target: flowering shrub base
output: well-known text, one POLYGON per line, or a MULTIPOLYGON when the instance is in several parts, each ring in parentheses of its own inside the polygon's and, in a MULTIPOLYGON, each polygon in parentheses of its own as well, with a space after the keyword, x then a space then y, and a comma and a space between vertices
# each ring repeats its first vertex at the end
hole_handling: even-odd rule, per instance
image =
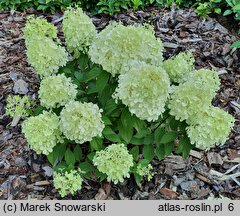
MULTIPOLYGON (((157 40, 148 30, 152 28, 138 27, 124 27, 120 24, 115 24, 104 30, 104 37, 99 33, 88 41, 88 34, 82 34, 75 46, 71 39, 68 55, 63 46, 45 34, 45 29, 55 29, 41 21, 40 36, 36 36, 36 27, 32 33, 36 45, 45 42, 58 50, 57 55, 52 52, 46 52, 43 58, 41 53, 31 47, 30 25, 36 26, 33 19, 27 26, 26 40, 28 56, 30 63, 43 80, 39 93, 41 106, 37 108, 35 114, 23 123, 23 131, 29 143, 30 147, 38 153, 46 154, 55 171, 55 186, 60 189, 60 193, 63 197, 68 193, 74 193, 81 188, 83 178, 99 181, 106 179, 115 183, 121 182, 132 174, 139 185, 143 178, 151 179, 154 174, 151 170, 151 162, 154 157, 160 160, 174 152, 187 158, 191 149, 195 146, 204 150, 222 144, 226 140, 234 122, 234 118, 222 110, 214 112, 215 108, 211 106, 211 101, 219 87, 220 82, 216 72, 207 70, 196 71, 193 65, 194 60, 192 54, 180 54, 171 61, 164 63, 162 56, 162 50, 161 41, 157 40), (136 32, 140 28, 143 35, 151 35, 149 43, 145 44, 140 35, 135 38, 138 45, 141 49, 147 51, 147 55, 142 54, 139 50, 126 46, 122 46, 117 53, 118 44, 128 42, 128 32, 136 32), (62 181, 68 182, 77 177, 79 184, 69 184, 61 191, 60 186, 62 181), (181 68, 181 62, 186 70, 181 73, 175 70, 174 64, 181 68), (153 49, 151 44, 159 44, 158 49, 153 49), (117 43, 113 36, 114 31, 117 35, 117 43), (47 63, 42 67, 44 57, 47 63), (109 70, 107 63, 112 64, 109 70), (58 54, 64 50, 63 56, 58 54), (199 108, 199 104, 205 105, 199 108), (221 124, 217 125, 222 118, 221 124), (199 117, 195 118, 196 113, 199 117)), ((82 10, 78 10, 78 17, 85 19, 77 25, 73 22, 68 22, 69 29, 79 28, 72 31, 73 35, 80 31, 89 31, 91 20, 81 15, 82 10)), ((72 20, 76 13, 71 14, 72 9, 68 10, 66 19, 72 20)), ((73 39, 70 31, 67 37, 73 39)))

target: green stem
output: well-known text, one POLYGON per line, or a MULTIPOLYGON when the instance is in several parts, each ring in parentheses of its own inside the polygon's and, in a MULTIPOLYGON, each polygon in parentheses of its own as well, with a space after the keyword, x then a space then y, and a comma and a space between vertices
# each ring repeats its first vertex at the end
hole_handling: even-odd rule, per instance
POLYGON ((22 116, 14 115, 11 125, 13 127, 15 127, 18 123, 21 117, 22 116))
POLYGON ((167 115, 159 124, 153 131, 154 133, 165 121, 166 123, 166 121, 170 116, 171 115, 167 115))

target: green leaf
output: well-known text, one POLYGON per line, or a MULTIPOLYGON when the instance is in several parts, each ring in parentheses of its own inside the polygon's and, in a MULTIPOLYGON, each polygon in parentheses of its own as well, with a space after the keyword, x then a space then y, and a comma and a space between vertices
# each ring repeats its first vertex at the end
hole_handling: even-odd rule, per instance
POLYGON ((129 108, 124 108, 126 109, 123 109, 121 116, 121 121, 124 127, 131 128, 132 126, 134 117, 132 116, 128 109, 129 108))
POLYGON ((139 138, 133 137, 132 138, 130 142, 131 144, 136 145, 143 145, 144 138, 143 140, 143 138, 139 138))
POLYGON ((163 135, 159 142, 160 143, 161 143, 163 144, 168 143, 175 140, 178 134, 177 132, 173 131, 169 132, 168 132, 163 135))
POLYGON ((98 170, 96 170, 96 175, 99 179, 100 183, 101 182, 108 177, 107 176, 107 175, 103 173, 98 170))
POLYGON ((93 161, 94 155, 95 157, 96 152, 92 152, 88 154, 87 157, 90 161, 93 161))
POLYGON ((179 144, 179 145, 176 150, 176 153, 182 153, 183 158, 186 159, 189 155, 190 151, 193 146, 192 146, 188 137, 184 137, 180 139, 179 144))
POLYGON ((138 146, 134 146, 129 152, 131 154, 132 154, 134 160, 137 161, 139 156, 139 147, 138 146))
POLYGON ((94 79, 100 74, 101 70, 99 67, 95 67, 92 69, 88 72, 87 72, 85 81, 87 82, 93 79, 94 79))
POLYGON ((43 106, 39 105, 34 109, 33 116, 39 116, 37 115, 42 114, 45 108, 43 106))
POLYGON ((119 121, 118 124, 119 134, 122 139, 128 144, 130 141, 133 135, 133 131, 130 127, 130 130, 128 127, 124 127, 121 121, 119 121))
POLYGON ((161 127, 159 129, 158 127, 154 133, 154 140, 157 145, 161 144, 160 143, 160 141, 165 133, 166 133, 165 128, 161 127))
POLYGON ((59 144, 54 147, 52 152, 47 155, 47 157, 49 161, 52 165, 52 166, 56 166, 57 163, 63 159, 66 149, 66 145, 64 144, 59 144))
POLYGON ((111 120, 106 116, 102 116, 102 119, 104 123, 104 125, 112 125, 111 120))
POLYGON ((69 149, 67 149, 65 153, 65 154, 64 158, 68 166, 69 165, 74 164, 76 160, 75 157, 74 153, 69 149))
POLYGON ((103 90, 106 86, 108 82, 110 74, 109 73, 102 70, 98 77, 97 78, 96 83, 96 87, 98 92, 102 92, 103 90))
POLYGON ((80 161, 83 157, 82 149, 81 149, 80 145, 77 144, 73 151, 75 158, 77 161, 80 161))
POLYGON ((154 134, 150 134, 144 138, 143 144, 148 145, 155 143, 154 142, 154 134))
POLYGON ((174 142, 168 142, 170 143, 165 143, 164 145, 165 155, 167 156, 171 154, 174 148, 174 142))
POLYGON ((54 167, 53 166, 54 171, 58 171, 63 170, 65 171, 67 169, 67 165, 65 161, 63 161, 61 162, 54 167))
POLYGON ((121 140, 117 134, 108 126, 106 126, 103 131, 103 134, 105 138, 113 142, 121 142, 121 140))
POLYGON ((231 48, 239 48, 240 46, 240 41, 238 41, 234 42, 231 46, 231 48))
POLYGON ((148 160, 149 160, 149 162, 153 159, 154 155, 154 147, 151 145, 144 145, 143 150, 143 157, 148 160))
POLYGON ((94 83, 89 83, 87 91, 88 96, 90 94, 92 94, 97 93, 96 84, 94 83))
POLYGON ((141 183, 143 179, 143 176, 140 175, 135 173, 134 176, 136 182, 138 186, 141 186, 141 183))
POLYGON ((95 170, 95 167, 89 163, 87 162, 82 162, 84 163, 80 163, 79 166, 79 167, 81 170, 82 171, 85 173, 88 173, 95 170))
POLYGON ((138 119, 135 115, 131 116, 134 117, 133 123, 133 127, 139 132, 144 128, 146 128, 146 124, 145 121, 138 119))
POLYGON ((50 162, 53 167, 55 162, 56 161, 57 157, 54 153, 55 152, 52 152, 48 154, 47 157, 48 161, 50 162))
POLYGON ((80 72, 82 71, 76 71, 75 70, 74 75, 79 82, 83 82, 84 80, 84 74, 80 72))
POLYGON ((172 130, 177 130, 177 129, 179 126, 180 123, 182 123, 174 118, 176 117, 171 116, 169 119, 169 125, 172 130))
POLYGON ((233 13, 233 11, 229 9, 227 10, 223 13, 223 16, 227 16, 233 13))
POLYGON ((232 8, 234 11, 240 11, 240 4, 238 4, 236 5, 232 8))
POLYGON ((88 67, 89 59, 87 55, 83 54, 81 54, 78 61, 79 66, 81 70, 85 71, 88 67))
POLYGON ((117 85, 118 84, 113 84, 111 85, 107 85, 99 95, 99 100, 101 104, 101 108, 102 107, 104 108, 106 104, 108 101, 108 100, 112 99, 112 95, 115 90, 115 89, 117 85))
POLYGON ((103 144, 103 139, 102 139, 98 137, 94 137, 90 143, 91 148, 97 151, 99 151, 105 148, 103 144))
POLYGON ((162 160, 164 158, 165 154, 164 145, 161 145, 156 147, 156 152, 155 152, 157 157, 158 157, 159 160, 162 160))
POLYGON ((106 113, 106 115, 108 115, 112 112, 117 108, 117 104, 116 104, 114 99, 113 98, 109 100, 108 100, 104 109, 104 110, 106 113))
POLYGON ((221 14, 222 10, 221 12, 221 8, 214 8, 214 12, 218 14, 221 14))
POLYGON ((143 128, 137 132, 134 136, 136 138, 144 138, 150 134, 151 133, 150 129, 146 127, 147 128, 143 128))

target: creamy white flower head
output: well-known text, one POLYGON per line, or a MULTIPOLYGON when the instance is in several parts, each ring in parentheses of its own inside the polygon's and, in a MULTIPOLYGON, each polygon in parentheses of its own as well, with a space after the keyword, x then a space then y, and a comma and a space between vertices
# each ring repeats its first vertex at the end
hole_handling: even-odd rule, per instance
POLYGON ((83 180, 79 172, 80 171, 72 170, 69 172, 54 172, 53 179, 53 183, 55 188, 59 190, 59 195, 60 193, 61 197, 65 197, 66 195, 70 194, 74 195, 77 191, 81 189, 83 180))
POLYGON ((143 120, 152 121, 157 120, 161 114, 165 111, 165 105, 167 100, 169 96, 170 86, 170 81, 168 76, 163 68, 154 66, 143 62, 131 62, 131 66, 128 72, 120 75, 119 78, 119 83, 115 93, 114 93, 113 97, 122 101, 122 103, 128 106, 130 112, 135 115, 139 118, 143 120))
POLYGON ((194 57, 191 52, 183 52, 163 62, 163 66, 166 71, 168 74, 172 82, 181 83, 185 81, 189 75, 193 72, 194 68, 194 64, 195 60, 194 57))
POLYGON ((113 181, 115 185, 119 182, 123 182, 125 177, 129 178, 130 177, 129 173, 130 169, 133 165, 133 157, 128 151, 125 145, 123 144, 113 144, 102 150, 96 153, 94 157, 93 162, 95 166, 97 166, 98 170, 103 173, 107 174, 107 179, 109 182, 113 181))
POLYGON ((68 55, 64 47, 63 47, 59 45, 50 38, 42 36, 33 35, 31 39, 30 38, 27 44, 27 53, 28 61, 30 64, 42 78, 57 73, 59 68, 66 65, 66 64, 68 60, 68 55))
POLYGON ((193 83, 198 86, 205 89, 207 91, 208 91, 212 98, 215 96, 220 87, 220 79, 216 71, 211 70, 207 69, 199 69, 201 70, 197 70, 190 74, 189 75, 186 80, 189 84, 193 83))
POLYGON ((67 48, 69 52, 73 54, 75 58, 78 58, 81 52, 85 52, 88 51, 88 48, 92 43, 97 33, 94 24, 93 24, 91 19, 83 12, 81 8, 73 8, 69 7, 64 13, 63 26, 62 28, 66 42, 67 48))
POLYGON ((101 118, 101 114, 102 110, 95 104, 91 103, 83 103, 75 101, 69 101, 71 102, 67 103, 63 109, 60 114, 61 120, 60 128, 67 139, 72 140, 76 142, 81 144, 88 141, 91 141, 93 137, 100 136, 101 136, 103 130, 105 126, 101 118))
POLYGON ((57 115, 53 113, 44 111, 44 113, 34 117, 30 117, 22 123, 22 131, 24 134, 26 138, 31 149, 33 149, 38 154, 43 154, 48 155, 59 142, 61 143, 63 140, 61 136, 62 134, 59 128, 59 119, 57 115))
POLYGON ((150 64, 157 66, 162 66, 163 59, 162 54, 163 46, 161 40, 155 38, 153 28, 149 26, 137 26, 139 27, 131 26, 126 27, 120 24, 114 23, 109 25, 102 31, 98 34, 91 47, 90 46, 89 54, 93 62, 102 65, 103 69, 110 73, 114 76, 120 73, 122 65, 128 63, 129 60, 136 60, 143 61, 150 64))
POLYGON ((206 110, 211 104, 212 98, 212 93, 208 91, 207 87, 198 86, 200 85, 193 83, 185 83, 180 85, 173 88, 172 88, 174 92, 172 93, 171 98, 169 102, 168 107, 170 110, 170 114, 174 116, 175 116, 176 119, 181 121, 186 120, 188 121, 188 119, 195 116, 198 112, 202 110, 206 110))
POLYGON ((33 15, 31 15, 27 17, 27 21, 25 26, 23 30, 25 42, 28 44, 29 43, 27 42, 31 40, 33 36, 40 36, 47 37, 51 39, 57 39, 57 27, 53 25, 50 23, 48 23, 46 19, 34 18, 33 15))
POLYGON ((63 106, 68 102, 75 99, 77 94, 77 85, 73 84, 71 81, 71 79, 62 74, 58 74, 60 75, 54 75, 47 77, 42 80, 40 84, 39 95, 41 105, 47 108, 54 108, 58 107, 63 106))
POLYGON ((230 132, 234 125, 234 121, 235 121, 234 117, 229 114, 223 110, 220 109, 216 107, 211 106, 206 111, 202 111, 198 113, 195 117, 193 117, 191 121, 191 125, 187 127, 187 133, 190 139, 191 143, 196 145, 196 147, 203 150, 207 150, 211 148, 219 145, 223 145, 228 138, 230 132))

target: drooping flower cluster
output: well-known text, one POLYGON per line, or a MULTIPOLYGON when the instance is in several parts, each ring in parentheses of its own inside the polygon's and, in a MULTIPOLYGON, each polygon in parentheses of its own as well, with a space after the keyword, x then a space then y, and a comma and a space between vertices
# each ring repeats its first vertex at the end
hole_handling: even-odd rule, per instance
POLYGON ((30 117, 22 123, 22 131, 24 134, 26 138, 31 149, 33 149, 38 154, 43 154, 48 155, 51 151, 52 153, 53 148, 58 142, 62 142, 61 133, 60 129, 59 128, 59 119, 57 115, 53 113, 44 111, 43 113, 39 115, 34 117, 30 117))
POLYGON ((169 96, 170 86, 170 81, 167 74, 161 67, 157 67, 143 62, 134 62, 127 73, 121 74, 119 77, 119 83, 115 93, 113 97, 119 99, 129 108, 130 112, 136 115, 139 119, 150 121, 157 120, 160 115, 165 111, 165 104, 169 96))
POLYGON ((29 115, 28 109, 32 108, 31 107, 31 99, 27 96, 20 97, 19 95, 14 95, 16 96, 8 96, 7 100, 7 104, 5 110, 7 115, 9 115, 11 117, 17 116, 21 117, 25 117, 29 115))
POLYGON ((38 74, 42 77, 51 75, 57 73, 58 69, 66 64, 68 60, 68 55, 64 47, 60 46, 60 43, 53 40, 57 37, 57 29, 45 20, 30 18, 24 29, 24 35, 26 43, 27 51, 28 62, 32 65, 38 74))
POLYGON ((194 63, 195 61, 193 56, 191 52, 182 52, 175 56, 165 61, 164 60, 163 66, 169 76, 171 81, 173 82, 180 83, 184 82, 187 77, 193 72, 194 68, 194 63))
POLYGON ((95 104, 91 103, 82 103, 75 101, 69 101, 71 102, 67 103, 63 109, 60 114, 61 120, 60 119, 61 125, 61 129, 63 133, 69 140, 73 140, 76 142, 81 144, 87 141, 91 141, 93 137, 100 136, 101 136, 103 130, 105 126, 101 118, 101 114, 102 110, 95 104))
POLYGON ((78 58, 81 52, 86 52, 96 36, 96 30, 90 18, 83 12, 81 8, 68 8, 70 9, 66 10, 64 14, 63 25, 62 29, 64 34, 68 51, 73 54, 75 58, 78 58))
POLYGON ((102 150, 96 153, 94 157, 93 162, 95 166, 97 166, 98 170, 103 173, 107 174, 107 179, 110 183, 110 181, 114 182, 115 185, 119 182, 123 182, 125 177, 130 177, 129 173, 130 169, 133 165, 133 159, 132 155, 128 153, 127 147, 123 144, 113 144, 102 150))
POLYGON ((60 193, 61 197, 65 197, 66 195, 70 194, 74 195, 77 191, 81 189, 83 180, 80 174, 80 171, 78 170, 71 170, 70 172, 64 171, 66 172, 54 172, 53 179, 54 187, 59 190, 59 195, 60 193))
POLYGON ((196 144, 197 148, 205 150, 209 149, 218 145, 224 144, 227 139, 229 134, 231 130, 234 125, 234 120, 233 116, 232 116, 226 112, 216 107, 211 106, 205 111, 199 112, 192 120, 190 125, 187 129, 187 133, 189 137, 192 144, 196 144))
POLYGON ((123 64, 125 64, 130 60, 136 60, 141 61, 157 66, 161 66, 163 59, 162 54, 163 46, 160 40, 155 38, 153 28, 149 26, 137 26, 139 27, 131 26, 126 27, 120 24, 114 23, 109 25, 103 30, 98 34, 91 47, 90 46, 89 54, 93 62, 102 65, 103 69, 110 73, 114 76, 120 73, 123 64))
POLYGON ((73 84, 71 81, 71 79, 62 74, 58 74, 60 75, 54 75, 47 77, 42 80, 40 85, 39 94, 41 105, 47 108, 54 108, 58 107, 63 106, 68 102, 75 99, 76 98, 77 90, 77 85, 73 84))

